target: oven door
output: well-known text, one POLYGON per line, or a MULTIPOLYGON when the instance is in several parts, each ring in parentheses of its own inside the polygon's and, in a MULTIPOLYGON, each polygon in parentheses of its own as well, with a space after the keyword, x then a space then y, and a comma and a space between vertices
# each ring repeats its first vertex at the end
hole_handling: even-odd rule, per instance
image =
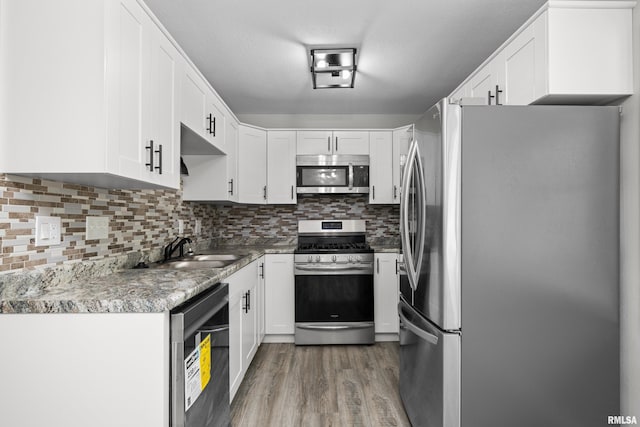
POLYGON ((374 320, 374 298, 372 265, 368 263, 360 266, 342 266, 335 264, 326 266, 307 264, 295 264, 295 340, 296 344, 366 344, 373 343, 375 339, 374 320))

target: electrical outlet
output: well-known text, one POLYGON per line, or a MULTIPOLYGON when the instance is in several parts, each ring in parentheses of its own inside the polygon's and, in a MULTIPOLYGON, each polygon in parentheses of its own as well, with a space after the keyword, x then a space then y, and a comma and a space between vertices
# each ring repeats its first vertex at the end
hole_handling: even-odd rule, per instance
POLYGON ((59 245, 61 242, 61 217, 41 216, 36 216, 35 242, 36 246, 59 245))
POLYGON ((201 234, 201 220, 199 219, 195 219, 195 228, 194 233, 197 237, 198 236, 201 234))
POLYGON ((90 216, 86 216, 86 240, 104 239, 108 238, 108 231, 109 217, 90 216))
POLYGON ((184 220, 180 219, 178 221, 178 235, 182 236, 184 233, 184 220))

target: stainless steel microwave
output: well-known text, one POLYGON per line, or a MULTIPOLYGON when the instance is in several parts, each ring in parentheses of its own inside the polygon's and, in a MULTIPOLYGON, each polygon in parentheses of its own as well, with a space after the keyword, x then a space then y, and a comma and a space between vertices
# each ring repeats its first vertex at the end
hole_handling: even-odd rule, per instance
POLYGON ((369 193, 369 156, 365 155, 298 155, 296 161, 297 193, 369 193))

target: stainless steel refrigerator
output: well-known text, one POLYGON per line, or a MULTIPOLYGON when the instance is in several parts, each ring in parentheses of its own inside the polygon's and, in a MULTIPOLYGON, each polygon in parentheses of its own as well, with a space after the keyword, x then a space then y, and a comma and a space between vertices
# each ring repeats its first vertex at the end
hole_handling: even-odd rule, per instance
POLYGON ((619 414, 619 111, 617 107, 566 106, 451 106, 446 98, 429 110, 416 124, 404 171, 400 213, 403 260, 400 289, 400 393, 407 413, 414 427, 504 427, 606 426, 607 416, 619 414))

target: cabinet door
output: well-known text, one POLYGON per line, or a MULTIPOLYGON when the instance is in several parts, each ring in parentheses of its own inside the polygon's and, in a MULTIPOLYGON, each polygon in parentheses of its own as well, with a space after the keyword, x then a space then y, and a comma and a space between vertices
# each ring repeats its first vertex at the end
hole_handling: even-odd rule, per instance
POLYGON ((505 100, 504 105, 528 105, 546 93, 546 71, 547 67, 545 51, 546 35, 546 12, 525 29, 511 42, 504 48, 505 100))
POLYGON ((333 136, 331 131, 297 131, 296 142, 297 147, 295 152, 299 155, 312 155, 317 154, 328 155, 333 153, 333 136))
POLYGON ((392 131, 372 131, 370 134, 370 184, 369 203, 374 204, 390 204, 394 202, 393 179, 393 154, 392 131))
POLYGON ((230 399, 232 400, 239 387, 243 377, 242 366, 243 368, 242 357, 242 323, 243 319, 242 300, 242 292, 231 293, 232 286, 239 286, 239 284, 235 283, 231 275, 228 280, 230 289, 229 302, 229 371, 230 399))
POLYGON ((151 155, 150 138, 146 137, 149 124, 149 86, 152 21, 135 0, 120 0, 116 2, 108 2, 108 7, 115 7, 109 14, 116 21, 111 23, 107 42, 114 54, 107 60, 110 100, 109 109, 112 114, 110 123, 109 148, 117 159, 114 166, 118 174, 129 178, 140 179, 144 176, 145 165, 151 155))
POLYGON ((393 146, 392 150, 393 164, 393 204, 400 204, 400 194, 402 186, 402 175, 410 142, 413 137, 413 126, 399 129, 393 131, 393 146))
POLYGON ((266 334, 294 334, 295 315, 294 306, 294 277, 293 254, 266 254, 265 259, 265 329, 266 334))
POLYGON ((181 119, 182 123, 202 138, 207 139, 206 123, 207 97, 207 88, 206 84, 192 67, 187 65, 184 70, 181 85, 181 119))
POLYGON ((257 345, 259 346, 263 341, 265 334, 265 307, 264 303, 265 295, 265 258, 264 256, 258 259, 258 272, 256 298, 255 305, 256 303, 257 327, 257 345))
POLYGON ((504 61, 504 54, 502 51, 481 69, 470 79, 469 86, 469 95, 472 97, 482 98, 486 100, 488 105, 499 105, 503 104, 505 94, 504 91, 504 68, 502 65, 504 61))
POLYGON ((266 203, 267 196, 266 179, 266 131, 242 125, 240 125, 239 130, 238 153, 238 200, 240 203, 261 204, 266 203))
POLYGON ((176 189, 180 187, 179 161, 180 133, 179 119, 177 115, 179 78, 179 71, 181 58, 179 53, 167 38, 158 29, 154 28, 151 46, 150 95, 150 125, 148 130, 149 140, 154 142, 153 147, 153 153, 148 152, 147 156, 153 155, 153 170, 146 169, 147 180, 176 189))
POLYGON ((375 253, 374 295, 375 333, 399 333, 399 326, 397 309, 399 297, 397 266, 397 254, 393 253, 375 253))
MULTIPOLYGON (((248 368, 257 350, 258 344, 257 336, 258 332, 257 327, 257 306, 256 302, 257 298, 257 275, 250 274, 249 280, 250 286, 248 290, 243 294, 242 327, 242 353, 243 375, 248 368)), ((251 273, 255 273, 256 265, 252 264, 244 268, 250 269, 251 273)))
POLYGON ((369 155, 369 132, 365 131, 333 131, 334 143, 333 154, 350 155, 369 155))
POLYGON ((215 148, 222 152, 226 152, 225 135, 225 120, 224 107, 221 106, 218 100, 212 92, 207 87, 207 101, 205 122, 206 128, 205 128, 207 139, 215 148))
POLYGON ((296 194, 295 190, 296 180, 296 131, 268 131, 267 142, 267 204, 296 204, 296 194))
POLYGON ((239 132, 238 125, 239 124, 230 118, 226 122, 226 133, 225 137, 226 141, 226 150, 227 154, 226 159, 227 176, 226 180, 227 196, 229 201, 238 202, 238 192, 237 188, 238 184, 238 169, 237 165, 238 159, 239 132))

